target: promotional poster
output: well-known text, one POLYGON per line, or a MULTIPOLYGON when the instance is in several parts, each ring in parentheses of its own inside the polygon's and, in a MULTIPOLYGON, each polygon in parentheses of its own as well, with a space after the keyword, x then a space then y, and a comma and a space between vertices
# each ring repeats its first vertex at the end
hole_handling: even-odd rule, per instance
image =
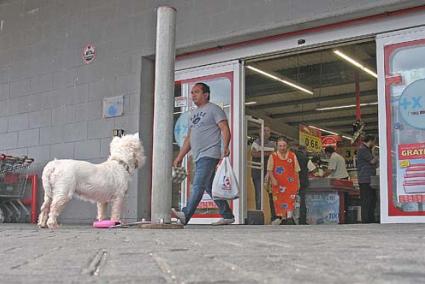
POLYGON ((400 203, 417 202, 425 202, 425 143, 419 143, 415 144, 400 144, 398 148, 399 160, 399 169, 397 178, 398 180, 398 198, 400 203))

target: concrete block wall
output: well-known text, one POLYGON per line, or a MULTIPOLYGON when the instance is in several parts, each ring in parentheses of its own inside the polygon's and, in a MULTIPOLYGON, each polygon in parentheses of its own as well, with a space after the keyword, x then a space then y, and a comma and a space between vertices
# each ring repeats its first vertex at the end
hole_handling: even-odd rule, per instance
MULTIPOLYGON (((109 143, 113 128, 123 128, 128 133, 139 131, 140 105, 140 78, 142 57, 153 55, 155 43, 156 7, 160 5, 171 5, 177 8, 177 44, 179 53, 307 27, 317 24, 326 23, 420 5, 422 1, 402 0, 317 0, 313 1, 303 0, 182 0, 174 1, 128 0, 1 0, 0 5, 0 152, 11 154, 28 155, 37 159, 33 170, 40 173, 47 161, 56 158, 71 158, 99 162, 107 158, 109 143), (102 98, 124 95, 124 116, 105 120, 102 116, 102 98), (83 64, 81 57, 82 48, 89 43, 96 47, 96 60, 91 64, 83 64)), ((95 215, 95 205, 73 200, 71 205, 64 211, 63 220, 70 222, 90 222, 95 215)), ((126 217, 135 218, 137 214, 137 176, 131 181, 126 217)))

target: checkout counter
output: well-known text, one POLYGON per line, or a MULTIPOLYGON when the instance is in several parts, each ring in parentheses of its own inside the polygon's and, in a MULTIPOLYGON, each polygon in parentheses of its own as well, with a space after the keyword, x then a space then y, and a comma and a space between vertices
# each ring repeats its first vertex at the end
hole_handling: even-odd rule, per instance
POLYGON ((347 198, 351 195, 358 195, 358 190, 353 186, 353 182, 350 180, 344 180, 329 178, 310 178, 310 185, 306 192, 307 222, 309 224, 342 224, 346 222, 346 207, 348 201, 347 198))
MULTIPOLYGON (((351 180, 343 180, 328 178, 310 178, 310 185, 306 192, 307 222, 309 224, 342 224, 347 223, 347 208, 351 207, 360 208, 359 191, 354 185, 351 180), (348 207, 346 203, 350 203, 348 207)), ((379 220, 380 205, 379 176, 371 176, 371 187, 377 191, 377 202, 375 214, 376 220, 379 220)), ((360 212, 353 217, 359 223, 360 212)))

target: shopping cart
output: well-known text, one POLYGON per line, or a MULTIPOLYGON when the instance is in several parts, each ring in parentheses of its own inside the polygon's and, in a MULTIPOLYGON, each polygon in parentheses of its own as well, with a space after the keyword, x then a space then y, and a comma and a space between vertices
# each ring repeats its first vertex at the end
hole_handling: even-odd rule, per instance
POLYGON ((18 157, 0 154, 0 223, 5 222, 26 222, 31 214, 22 201, 24 197, 27 188, 28 174, 28 168, 33 162, 35 160, 26 156, 22 157, 18 157))

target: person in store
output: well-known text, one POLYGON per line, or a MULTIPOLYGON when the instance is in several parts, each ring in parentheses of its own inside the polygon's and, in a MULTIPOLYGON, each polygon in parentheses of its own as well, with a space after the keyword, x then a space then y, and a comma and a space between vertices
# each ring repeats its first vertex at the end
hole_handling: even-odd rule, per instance
POLYGON ((273 225, 288 224, 295 224, 293 217, 295 206, 295 199, 298 193, 299 187, 299 178, 298 174, 300 170, 300 167, 295 153, 289 150, 288 143, 284 137, 279 137, 277 141, 277 151, 269 157, 267 168, 269 177, 272 185, 272 192, 275 211, 277 218, 272 223, 273 225))
MULTIPOLYGON (((325 153, 328 159, 328 166, 326 170, 325 171, 325 176, 329 178, 347 180, 349 179, 349 175, 346 166, 346 162, 343 156, 335 152, 335 148, 332 146, 327 146, 325 149, 325 153)), ((346 211, 348 207, 348 202, 349 196, 347 192, 343 192, 344 198, 344 210, 346 211)))
POLYGON ((335 152, 335 148, 332 146, 327 146, 324 151, 329 160, 328 163, 328 167, 325 171, 325 175, 329 178, 342 179, 349 179, 349 175, 346 168, 346 163, 344 158, 339 154, 335 152))
MULTIPOLYGON (((263 147, 264 161, 264 178, 267 174, 267 162, 270 155, 275 151, 276 143, 270 140, 271 135, 271 131, 270 127, 266 126, 264 128, 264 140, 263 144, 264 148, 263 147)), ((256 210, 261 210, 261 169, 253 168, 251 173, 254 186, 255 190, 255 198, 256 210)), ((260 137, 256 139, 253 143, 251 147, 252 151, 252 162, 261 162, 261 128, 259 133, 260 137)), ((272 220, 275 220, 275 215, 273 203, 272 199, 270 199, 270 205, 272 220)), ((266 182, 266 179, 263 180, 266 182)))
POLYGON ((294 148, 294 152, 297 158, 298 163, 300 168, 299 175, 300 186, 298 195, 300 199, 300 205, 299 224, 303 225, 307 224, 306 221, 306 202, 305 198, 306 192, 309 186, 309 173, 308 164, 309 160, 307 156, 307 151, 305 146, 301 145, 296 145, 294 148))
POLYGON ((376 173, 376 168, 379 161, 379 157, 374 157, 372 151, 376 144, 376 137, 372 135, 366 135, 363 140, 358 149, 357 154, 357 163, 356 161, 358 176, 357 174, 360 191, 361 207, 362 223, 371 223, 375 222, 375 218, 374 214, 376 206, 377 198, 375 189, 371 188, 370 184, 371 182, 371 176, 374 176, 376 173))

